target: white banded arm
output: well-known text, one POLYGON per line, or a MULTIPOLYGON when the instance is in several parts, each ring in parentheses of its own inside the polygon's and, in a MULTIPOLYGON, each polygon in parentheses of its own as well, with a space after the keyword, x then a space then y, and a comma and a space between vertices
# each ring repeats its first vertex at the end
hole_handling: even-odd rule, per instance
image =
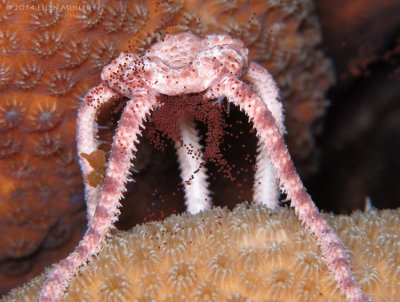
POLYGON ((98 111, 102 105, 111 100, 122 96, 112 90, 104 84, 100 84, 100 85, 90 90, 85 97, 79 108, 77 116, 77 148, 80 166, 82 171, 85 189, 85 197, 87 208, 87 218, 89 222, 92 218, 100 195, 100 186, 94 187, 89 185, 87 177, 93 169, 89 164, 87 160, 81 156, 82 153, 89 154, 97 150, 99 144, 96 138, 97 136, 97 125, 96 118, 98 111))
POLYGON ((195 214, 211 207, 211 201, 210 192, 208 188, 207 175, 207 171, 204 165, 204 157, 201 148, 199 134, 196 128, 193 119, 189 117, 182 117, 177 121, 181 134, 182 142, 176 141, 175 143, 181 174, 182 183, 184 187, 185 201, 188 213, 195 214))

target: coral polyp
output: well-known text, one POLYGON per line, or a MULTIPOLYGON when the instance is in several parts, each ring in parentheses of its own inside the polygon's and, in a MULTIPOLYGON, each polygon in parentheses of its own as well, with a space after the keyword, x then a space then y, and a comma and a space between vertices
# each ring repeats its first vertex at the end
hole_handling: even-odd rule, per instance
POLYGON ((63 112, 62 105, 58 99, 52 96, 30 95, 29 97, 30 101, 30 105, 28 114, 27 114, 25 122, 27 127, 30 131, 41 131, 48 130, 54 127, 61 121, 63 112))
MULTIPOLYGON (((256 302, 275 301, 297 302, 304 301, 322 302, 326 301, 339 302, 345 301, 322 260, 317 244, 311 235, 306 233, 292 210, 281 208, 274 212, 261 205, 240 204, 232 211, 218 207, 195 215, 186 214, 174 215, 164 220, 136 226, 131 231, 119 232, 109 239, 97 258, 82 268, 81 272, 73 279, 63 301, 73 302, 86 301, 106 301, 105 298, 118 293, 120 301, 223 301, 239 299, 256 302), (159 248, 165 241, 188 241, 187 249, 176 255, 164 255, 159 248), (265 256, 268 248, 273 245, 281 245, 286 249, 287 253, 280 263, 265 256), (277 225, 276 221, 280 222, 279 227, 271 228, 273 235, 261 232, 269 224, 277 225), (230 226, 235 223, 246 225, 247 229, 232 230, 230 226), (293 238, 301 238, 297 244, 293 244, 293 238)), ((325 215, 336 232, 341 232, 343 242, 353 241, 352 229, 356 228, 365 234, 360 241, 360 245, 351 248, 354 272, 357 280, 368 295, 375 301, 396 302, 400 293, 398 282, 399 255, 395 248, 399 244, 397 239, 400 234, 400 210, 372 210, 364 213, 359 211, 349 216, 325 215), (392 248, 383 251, 383 257, 380 261, 366 253, 365 246, 379 247, 374 235, 368 231, 374 223, 384 219, 379 228, 375 225, 371 228, 382 235, 394 237, 387 242, 392 248)), ((3 297, 2 302, 36 301, 41 287, 46 276, 43 274, 24 285, 10 292, 8 296, 3 297)))
POLYGON ((27 104, 20 99, 11 95, 0 100, 0 131, 6 131, 17 126, 21 124, 25 118, 25 115, 27 111, 27 104))

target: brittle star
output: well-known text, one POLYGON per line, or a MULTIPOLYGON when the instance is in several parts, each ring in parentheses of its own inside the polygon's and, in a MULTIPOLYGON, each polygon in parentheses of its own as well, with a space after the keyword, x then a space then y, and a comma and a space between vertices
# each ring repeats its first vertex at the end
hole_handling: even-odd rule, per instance
MULTIPOLYGON (((321 249, 324 261, 348 301, 370 301, 353 278, 349 256, 344 245, 339 237, 323 218, 299 178, 283 138, 284 131, 282 106, 278 99, 278 89, 271 75, 261 66, 248 60, 248 50, 241 41, 226 35, 210 35, 202 39, 188 32, 176 35, 167 35, 163 40, 156 43, 142 55, 123 53, 103 70, 101 76, 103 83, 89 91, 80 107, 78 115, 78 150, 85 183, 89 225, 86 233, 74 252, 63 260, 50 271, 39 297, 39 301, 56 301, 62 296, 71 278, 83 264, 98 252, 113 226, 113 222, 118 219, 120 203, 128 177, 143 122, 158 105, 156 96, 163 95, 173 96, 196 93, 204 93, 205 97, 211 100, 224 98, 240 108, 252 121, 259 140, 254 198, 256 202, 265 204, 271 208, 276 208, 278 204, 279 182, 286 192, 299 218, 314 235, 321 249), (107 102, 125 97, 130 99, 123 110, 113 141, 102 187, 90 185, 89 177, 94 171, 93 166, 85 158, 96 152, 99 143, 96 139, 96 115, 100 107, 107 102)), ((185 196, 187 208, 190 213, 196 213, 210 207, 211 203, 206 174, 201 153, 199 137, 192 120, 182 119, 177 122, 181 128, 183 144, 176 144, 181 171, 182 180, 192 179, 185 189, 185 196), (182 149, 189 144, 198 155, 193 157, 182 149)))

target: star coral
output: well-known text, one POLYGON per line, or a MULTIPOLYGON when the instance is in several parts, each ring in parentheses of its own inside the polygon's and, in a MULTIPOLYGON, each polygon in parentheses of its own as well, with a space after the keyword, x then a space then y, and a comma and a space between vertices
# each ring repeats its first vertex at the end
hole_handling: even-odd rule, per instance
MULTIPOLYGON (((201 36, 211 32, 226 33, 242 39, 254 54, 251 58, 267 66, 285 92, 283 99, 287 107, 289 142, 299 154, 298 158, 306 158, 311 152, 313 139, 309 129, 312 122, 322 115, 325 104, 323 93, 332 83, 330 64, 316 47, 320 40, 319 26, 313 14, 313 5, 311 1, 288 2, 284 5, 274 1, 250 1, 251 9, 242 1, 103 1, 99 0, 83 1, 10 1, 0 0, 0 129, 3 139, 0 148, 0 175, 2 182, 0 208, 0 224, 7 234, 0 239, 1 261, 6 262, 29 256, 53 236, 52 231, 63 221, 70 221, 68 216, 82 205, 82 186, 75 154, 75 117, 77 105, 87 89, 96 83, 101 69, 121 51, 143 51, 167 32, 173 33, 191 30, 201 36), (19 232, 27 234, 21 239, 12 235, 19 232), (22 247, 15 253, 13 247, 17 242, 22 247)), ((42 267, 31 268, 22 261, 15 264, 20 264, 20 272, 40 271, 42 267)), ((2 290, 7 289, 8 270, 2 272, 2 290)), ((65 230, 72 230, 74 224, 72 220, 65 230)))
MULTIPOLYGON (((322 301, 344 301, 321 258, 319 249, 314 239, 303 227, 291 209, 281 208, 274 212, 261 205, 240 204, 232 211, 220 208, 205 211, 195 215, 184 214, 171 216, 163 221, 139 225, 126 232, 119 232, 109 239, 97 258, 83 268, 80 274, 74 278, 63 301, 115 301, 116 297, 122 301, 196 301, 235 301, 240 298, 244 301, 322 301)), ((399 259, 398 245, 400 233, 400 210, 384 210, 378 211, 374 209, 364 213, 358 211, 349 216, 324 215, 351 251, 354 272, 363 290, 377 302, 395 302, 400 294, 399 279, 399 259)), ((0 301, 4 302, 35 301, 46 275, 42 275, 12 291, 0 301)))

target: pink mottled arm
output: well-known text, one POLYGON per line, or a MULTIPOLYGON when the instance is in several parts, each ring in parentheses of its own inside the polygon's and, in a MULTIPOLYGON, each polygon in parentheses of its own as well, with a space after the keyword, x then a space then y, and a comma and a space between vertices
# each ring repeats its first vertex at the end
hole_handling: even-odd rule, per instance
POLYGON ((267 106, 268 110, 270 111, 281 134, 287 133, 286 132, 284 121, 283 107, 282 104, 279 100, 279 90, 277 86, 275 81, 271 75, 265 68, 258 64, 254 62, 250 62, 247 71, 243 77, 246 80, 251 83, 253 91, 256 93, 267 106))
POLYGON ((105 103, 114 98, 120 97, 120 95, 109 88, 104 84, 100 84, 100 85, 90 90, 81 104, 77 116, 77 145, 79 161, 83 174, 85 189, 85 198, 87 206, 87 217, 88 221, 92 218, 100 195, 101 186, 95 187, 88 185, 87 177, 93 169, 86 159, 82 158, 81 153, 89 154, 97 150, 98 144, 96 139, 97 131, 96 114, 100 107, 105 103))
POLYGON ((199 142, 200 138, 193 119, 189 117, 181 117, 177 122, 181 132, 183 146, 180 141, 175 142, 175 146, 177 150, 178 160, 181 172, 182 184, 183 182, 185 197, 185 203, 187 207, 187 211, 192 214, 195 214, 203 210, 211 208, 211 201, 210 192, 208 188, 206 169, 204 166, 204 161, 203 154, 201 150, 201 146, 199 142))
POLYGON ((119 214, 119 202, 125 189, 125 184, 131 165, 131 160, 134 156, 131 150, 136 151, 135 145, 138 141, 143 121, 150 112, 156 103, 156 98, 142 89, 137 88, 133 97, 127 104, 123 113, 114 137, 111 153, 108 163, 106 175, 102 189, 100 198, 92 220, 89 223, 88 229, 84 237, 80 242, 75 251, 51 270, 40 294, 39 302, 52 302, 59 301, 70 279, 78 270, 80 266, 97 253, 105 238, 108 234, 119 214))
POLYGON ((339 237, 323 218, 306 190, 297 173, 286 146, 281 133, 275 123, 275 119, 264 103, 251 89, 251 88, 233 76, 226 76, 221 82, 208 92, 214 97, 226 96, 229 100, 247 114, 253 122, 261 141, 267 149, 274 167, 279 177, 282 184, 291 200, 291 205, 295 210, 300 219, 311 231, 315 235, 317 242, 321 249, 324 260, 346 297, 347 301, 358 302, 362 302, 371 301, 365 295, 353 277, 351 270, 350 260, 348 256, 344 245, 339 237))
MULTIPOLYGON (((257 152, 256 164, 257 168, 255 173, 253 201, 256 203, 264 204, 272 209, 276 209, 279 204, 280 189, 279 186, 279 179, 270 159, 268 151, 260 141, 257 148, 257 152)), ((279 96, 278 87, 270 74, 266 70, 266 69, 254 62, 250 62, 247 71, 244 75, 243 78, 249 82, 255 92, 267 106, 268 109, 271 113, 278 127, 281 134, 285 133, 283 109, 282 103, 278 100, 279 96)))

